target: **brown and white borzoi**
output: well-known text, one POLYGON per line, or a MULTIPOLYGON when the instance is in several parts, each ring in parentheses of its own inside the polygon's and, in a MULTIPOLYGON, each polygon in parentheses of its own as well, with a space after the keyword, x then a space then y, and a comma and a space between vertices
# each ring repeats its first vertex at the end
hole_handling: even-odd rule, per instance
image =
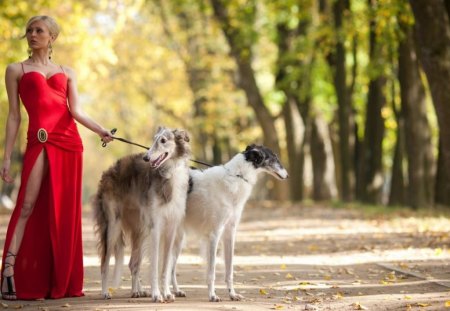
POLYGON ((151 272, 151 299, 156 302, 173 301, 174 297, 169 288, 172 267, 174 260, 172 252, 175 238, 179 232, 185 213, 189 176, 188 160, 191 153, 188 133, 182 130, 172 130, 161 126, 155 135, 153 144, 147 153, 131 155, 118 160, 113 166, 103 173, 93 205, 97 232, 99 239, 98 249, 101 260, 102 294, 105 299, 111 298, 108 288, 108 274, 110 257, 114 253, 116 261, 115 268, 115 286, 119 285, 123 264, 125 240, 125 235, 130 238, 132 249, 129 265, 132 277, 132 297, 148 296, 140 284, 139 275, 143 254, 143 244, 145 239, 149 237, 151 272), (162 266, 162 295, 159 288, 159 262, 162 266))

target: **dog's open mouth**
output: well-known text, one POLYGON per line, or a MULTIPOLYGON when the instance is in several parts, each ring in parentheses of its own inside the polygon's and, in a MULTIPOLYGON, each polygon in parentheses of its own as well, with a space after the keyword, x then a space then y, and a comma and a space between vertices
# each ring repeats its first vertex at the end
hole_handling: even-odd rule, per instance
POLYGON ((150 162, 150 166, 153 168, 157 168, 165 161, 168 156, 168 152, 165 152, 156 158, 155 160, 151 161, 150 162))

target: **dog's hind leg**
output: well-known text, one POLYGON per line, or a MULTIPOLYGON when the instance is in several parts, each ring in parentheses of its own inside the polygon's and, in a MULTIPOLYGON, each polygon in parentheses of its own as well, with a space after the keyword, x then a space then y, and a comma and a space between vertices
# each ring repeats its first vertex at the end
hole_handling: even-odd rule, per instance
POLYGON ((107 245, 106 248, 104 256, 102 256, 101 265, 102 286, 102 295, 104 299, 111 299, 111 295, 108 288, 108 283, 109 265, 111 253, 107 245))
POLYGON ((172 272, 172 286, 175 297, 186 297, 186 293, 182 290, 179 288, 176 275, 176 267, 178 259, 181 253, 184 241, 184 233, 183 229, 179 229, 175 241, 173 250, 172 267, 171 274, 172 272))
POLYGON ((114 251, 115 255, 115 265, 114 270, 113 287, 115 288, 119 288, 120 286, 122 273, 123 269, 124 259, 124 244, 123 240, 117 243, 114 251))
POLYGON ((238 301, 244 298, 242 295, 236 293, 234 289, 233 280, 233 273, 234 275, 233 266, 234 249, 236 230, 236 224, 232 223, 227 225, 224 231, 223 238, 224 253, 225 269, 225 280, 229 294, 231 300, 238 301))
POLYGON ((208 243, 207 256, 207 281, 208 289, 209 301, 214 302, 219 302, 221 301, 220 297, 216 295, 215 290, 215 270, 217 251, 218 243, 222 232, 211 233, 208 243))
POLYGON ((149 292, 143 290, 140 279, 140 271, 142 262, 143 254, 143 250, 142 246, 143 242, 143 238, 138 234, 132 234, 132 248, 130 260, 129 265, 130 270, 132 279, 132 293, 131 297, 133 298, 146 297, 151 296, 149 292))

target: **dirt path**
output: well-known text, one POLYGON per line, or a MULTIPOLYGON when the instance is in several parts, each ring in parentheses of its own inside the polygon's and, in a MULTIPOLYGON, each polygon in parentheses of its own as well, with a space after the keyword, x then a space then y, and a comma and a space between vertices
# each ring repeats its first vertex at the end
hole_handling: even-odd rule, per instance
MULTIPOLYGON (((32 310, 247 310, 443 310, 450 310, 450 219, 446 217, 418 217, 412 214, 366 217, 354 210, 311 206, 260 203, 247 206, 238 232, 235 262, 235 282, 237 291, 247 297, 243 302, 229 302, 223 280, 223 262, 218 262, 217 293, 224 301, 217 303, 208 302, 205 281, 205 266, 199 255, 199 245, 193 237, 189 238, 178 267, 179 283, 187 294, 187 298, 179 298, 172 304, 153 304, 149 298, 129 299, 130 283, 128 268, 124 268, 124 275, 121 289, 115 290, 113 300, 103 301, 100 296, 100 276, 92 223, 87 210, 83 224, 85 245, 85 298, 25 302, 21 301, 12 303, 1 300, 0 308, 32 310)), ((4 238, 8 216, 0 214, 0 237, 4 238)), ((142 275, 144 284, 148 284, 148 265, 146 264, 142 275)))

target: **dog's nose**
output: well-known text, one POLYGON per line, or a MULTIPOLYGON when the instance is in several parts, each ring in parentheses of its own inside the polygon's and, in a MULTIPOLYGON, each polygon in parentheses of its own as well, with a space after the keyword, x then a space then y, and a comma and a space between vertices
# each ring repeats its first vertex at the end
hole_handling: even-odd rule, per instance
POLYGON ((144 161, 149 162, 150 161, 150 157, 146 154, 143 158, 144 161))

